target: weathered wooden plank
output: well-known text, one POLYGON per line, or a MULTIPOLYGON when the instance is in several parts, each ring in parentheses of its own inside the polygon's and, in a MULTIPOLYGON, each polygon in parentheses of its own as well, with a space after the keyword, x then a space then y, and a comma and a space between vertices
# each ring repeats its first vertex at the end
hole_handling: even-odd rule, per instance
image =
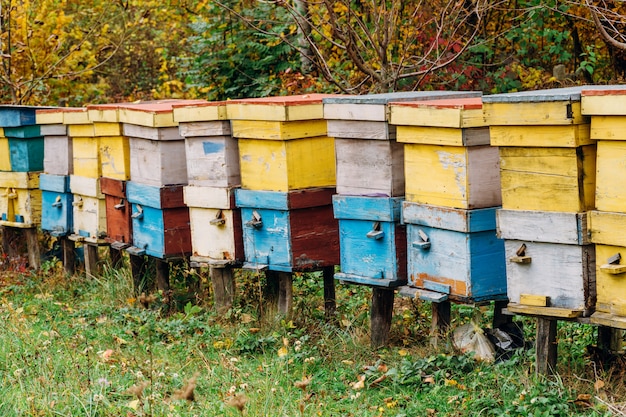
POLYGON ((603 326, 607 326, 616 329, 626 329, 626 317, 622 316, 618 316, 608 313, 600 311, 596 311, 590 318, 591 323, 603 326))
POLYGON ((162 209, 172 208, 185 207, 183 193, 183 186, 179 185, 169 186, 154 186, 132 181, 126 182, 126 194, 129 201, 144 206, 162 209))
POLYGON ((501 202, 501 186, 498 148, 489 146, 481 146, 467 147, 413 144, 405 144, 405 167, 406 177, 411 179, 406 182, 406 196, 407 200, 419 203, 459 208, 477 208, 499 206, 501 202))
POLYGON ((532 147, 576 147, 587 145, 594 144, 595 140, 590 136, 590 124, 565 125, 512 126, 508 125, 498 126, 496 125, 490 126, 490 138, 492 146, 509 146, 532 147))
POLYGON ((553 374, 556 372, 557 356, 557 342, 556 338, 557 332, 557 320, 539 317, 537 318, 536 341, 536 374, 543 375, 553 374))
POLYGON ((581 212, 595 207, 596 159, 596 147, 591 145, 575 148, 538 148, 500 147, 500 158, 502 197, 502 207, 508 209, 571 212, 581 212))
POLYGON ((68 125, 91 124, 88 113, 87 108, 79 107, 73 108, 63 108, 63 124, 68 125))
POLYGON ((31 125, 36 125, 36 113, 37 107, 33 106, 5 105, 0 105, 0 127, 15 127, 31 125))
POLYGON ((179 123, 214 121, 223 120, 227 119, 227 113, 226 102, 200 102, 192 104, 173 104, 173 114, 175 122, 179 123))
MULTIPOLYGON (((51 186, 48 188, 57 188, 54 190, 47 190, 42 187, 42 211, 41 226, 42 230, 48 231, 54 236, 65 236, 72 232, 73 228, 73 210, 72 205, 73 199, 73 195, 67 191, 59 191, 58 187, 51 186)), ((44 183, 42 174, 42 180, 41 185, 47 187, 48 180, 44 183)), ((59 176, 63 179, 68 179, 64 182, 69 183, 69 177, 59 176)))
POLYGON ((626 246, 626 236, 624 236, 623 229, 626 224, 626 213, 620 212, 606 212, 593 210, 589 212, 589 227, 591 234, 590 241, 597 244, 620 246, 626 246))
POLYGON ((39 138, 42 136, 40 126, 36 125, 28 125, 30 126, 10 127, 4 127, 4 136, 11 138, 27 139, 32 138, 39 138))
POLYGON ((591 120, 590 138, 594 140, 626 140, 626 116, 593 116, 591 120))
POLYGON ((386 289, 373 287, 372 290, 372 296, 370 312, 370 323, 371 347, 375 350, 388 344, 393 313, 394 293, 393 289, 386 289))
POLYGON ((414 224, 466 233, 486 231, 496 229, 496 207, 477 209, 472 210, 451 208, 443 206, 438 206, 426 205, 412 202, 404 201, 402 205, 402 222, 408 224, 414 224))
POLYGON ((464 128, 479 127, 486 126, 483 114, 481 97, 471 97, 469 98, 441 99, 426 101, 414 101, 402 103, 395 103, 389 106, 390 114, 390 123, 397 125, 426 126, 435 127, 464 128))
POLYGON ((72 193, 77 194, 93 197, 100 199, 104 198, 100 188, 100 178, 85 177, 74 175, 70 175, 70 189, 72 193))
POLYGON ((73 174, 78 176, 87 177, 98 178, 102 176, 102 169, 100 147, 100 138, 90 137, 72 137, 73 174))
POLYGON ((10 154, 9 141, 7 137, 0 136, 0 171, 11 171, 11 165, 10 154))
POLYGON ((597 145, 597 166, 596 189, 596 197, 595 206, 598 210, 610 212, 626 212, 626 185, 622 179, 626 173, 626 167, 623 162, 626 157, 626 141, 612 141, 600 140, 597 145))
POLYGON ((271 141, 260 139, 239 139, 240 170, 242 187, 253 190, 288 191, 307 188, 324 187, 334 187, 336 183, 335 154, 334 139, 324 136, 311 138, 295 139, 287 141, 271 141))
POLYGON ((46 124, 40 125, 40 130, 41 136, 67 136, 67 125, 60 123, 58 124, 46 124))
POLYGON ((626 257, 626 247, 622 246, 601 244, 596 244, 597 274, 596 289, 597 287, 597 298, 596 311, 607 313, 618 316, 626 316, 626 272, 612 271, 610 267, 624 267, 625 260, 618 259, 615 264, 609 264, 617 253, 622 258, 626 257))
POLYGON ((510 302, 519 304, 521 294, 531 294, 549 297, 551 307, 573 310, 581 312, 594 310, 596 297, 596 279, 595 250, 594 245, 571 245, 515 240, 505 240, 505 248, 507 279, 507 291, 510 302), (524 255, 531 258, 531 262, 522 264, 510 261, 515 257, 522 244, 526 245, 524 255))
POLYGON ((152 101, 140 103, 123 103, 118 105, 118 113, 119 121, 126 124, 157 128, 162 127, 178 127, 178 122, 174 121, 173 112, 173 104, 194 104, 207 103, 203 100, 183 100, 171 99, 167 100, 152 101))
POLYGON ((39 188, 40 176, 39 172, 0 172, 0 189, 8 188, 12 188, 33 189, 39 188))
POLYGON ((114 103, 107 104, 89 105, 87 107, 88 116, 89 120, 93 123, 97 122, 110 123, 118 123, 120 122, 118 109, 120 104, 114 103))
POLYGON ((122 125, 123 135, 132 138, 136 138, 157 141, 181 141, 184 139, 181 135, 178 127, 152 127, 125 123, 122 125))
POLYGON ((278 121, 289 121, 319 119, 324 118, 322 99, 326 97, 331 97, 334 95, 322 94, 308 94, 306 95, 284 96, 232 100, 227 102, 227 114, 229 119, 234 120, 255 120, 278 121))
POLYGON ((400 222, 402 205, 404 199, 400 197, 389 198, 383 197, 349 196, 340 194, 332 196, 332 201, 335 218, 340 219, 367 220, 372 221, 395 222, 400 222))
POLYGON ((497 211, 498 234, 501 239, 512 239, 564 244, 583 245, 591 243, 588 217, 588 213, 534 211, 501 209, 497 211))
POLYGON ((158 141, 129 137, 130 149, 130 177, 132 181, 157 186, 187 184, 187 167, 184 140, 158 141))
POLYGON ((224 209, 231 209, 235 208, 235 188, 227 187, 207 187, 193 186, 184 186, 184 201, 186 205, 190 207, 224 209))
POLYGON ((192 207, 189 210, 192 246, 192 260, 201 260, 210 263, 220 261, 227 261, 232 264, 243 262, 245 258, 243 242, 241 214, 239 209, 232 210, 212 208, 192 207))
POLYGON ((186 138, 196 137, 219 136, 224 136, 231 135, 231 123, 228 121, 223 121, 208 121, 186 122, 179 124, 179 131, 180 135, 186 138))
POLYGON ((100 156, 101 170, 101 176, 107 177, 123 181, 130 179, 130 148, 129 139, 124 136, 104 136, 99 138, 99 145, 98 152, 100 156))
POLYGON ((239 186, 241 182, 239 155, 239 150, 237 144, 237 140, 229 136, 213 136, 211 137, 190 137, 185 140, 185 146, 187 162, 187 171, 188 183, 193 186, 210 187, 230 187, 239 186))
POLYGON ((132 220, 133 246, 144 250, 146 255, 162 259, 173 257, 182 257, 191 253, 191 232, 189 224, 189 211, 187 207, 182 207, 166 209, 159 209, 147 206, 143 206, 132 203, 132 220))
POLYGON ((229 267, 221 268, 212 267, 210 270, 210 276, 214 297, 214 304, 217 311, 223 313, 233 306, 235 292, 235 281, 233 277, 233 269, 229 267))
POLYGON ((396 137, 396 127, 392 126, 385 122, 377 121, 349 120, 327 120, 328 132, 328 136, 339 138, 364 139, 381 140, 394 140, 396 137))
POLYGON ((237 207, 260 207, 275 210, 289 210, 311 208, 321 206, 332 205, 332 198, 336 191, 332 188, 321 188, 319 189, 306 189, 287 192, 280 192, 239 189, 235 189, 235 201, 237 207))
POLYGON ((63 108, 50 108, 38 107, 35 111, 35 124, 40 125, 56 125, 63 124, 63 108))
POLYGON ((30 227, 39 225, 41 221, 42 200, 41 195, 41 190, 37 189, 28 189, 5 187, 0 186, 0 225, 20 227, 30 227))
POLYGON ((94 137, 94 125, 90 123, 91 124, 75 124, 67 125, 67 131, 69 136, 74 137, 83 137, 85 138, 90 137, 94 137))
POLYGON ((583 114, 597 116, 620 115, 626 115, 624 108, 626 101, 626 90, 623 85, 609 85, 605 86, 586 86, 582 91, 581 105, 583 114))
POLYGON ((231 120, 232 132, 232 136, 238 138, 247 138, 276 140, 286 140, 310 137, 327 136, 327 128, 326 121, 322 119, 316 120, 290 121, 241 120, 231 120))
POLYGON ((456 128, 442 127, 408 126, 397 126, 397 141, 404 143, 456 146, 477 146, 490 144, 490 131, 488 127, 468 128, 460 129, 456 128))
POLYGON ((43 171, 44 147, 44 141, 43 137, 31 138, 25 139, 9 137, 8 140, 10 159, 11 171, 27 172, 28 171, 43 171))
MULTIPOLYGON (((73 207, 73 229, 74 235, 85 239, 85 241, 97 243, 101 239, 106 236, 107 230, 106 206, 104 197, 99 198, 78 194, 73 188, 74 198, 72 203, 73 207)), ((71 184, 75 184, 72 181, 75 177, 70 178, 71 184)))
POLYGON ((405 171, 404 167, 405 149, 404 145, 393 141, 368 141, 361 139, 335 138, 337 193, 347 195, 362 195, 395 197, 405 195, 405 171))
POLYGON ((43 169, 45 173, 56 175, 63 175, 65 176, 73 174, 73 144, 71 138, 67 136, 46 136, 44 139, 44 152, 43 169))

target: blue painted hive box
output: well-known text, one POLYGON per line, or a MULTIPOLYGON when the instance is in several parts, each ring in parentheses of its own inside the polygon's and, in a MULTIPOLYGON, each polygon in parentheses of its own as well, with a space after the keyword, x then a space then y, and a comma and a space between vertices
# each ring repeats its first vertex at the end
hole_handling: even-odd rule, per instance
POLYGON ((333 266, 339 264, 339 238, 337 221, 333 217, 332 198, 335 188, 319 188, 283 192, 236 189, 235 204, 241 208, 245 258, 244 268, 261 269, 289 272, 313 270, 328 266, 333 266))
POLYGON ((41 174, 40 179, 39 186, 42 191, 42 219, 41 226, 42 230, 47 231, 53 236, 65 236, 72 232, 73 209, 72 208, 73 196, 70 191, 69 180, 69 176, 57 175, 41 174))
POLYGON ((407 269, 406 228, 401 222, 401 208, 404 197, 369 197, 334 195, 333 200, 334 215, 339 221, 341 262, 341 272, 334 275, 336 279, 353 283, 385 287, 394 287, 406 284, 407 278, 407 269))
POLYGON ((40 109, 44 109, 44 107, 28 106, 4 105, 0 105, 0 127, 18 127, 32 125, 36 125, 36 110, 40 109))
POLYGON ((40 127, 35 125, 30 126, 14 127, 4 127, 4 135, 8 138, 11 166, 11 171, 22 172, 43 171, 44 149, 44 139, 40 131, 40 127))
POLYGON ((507 289, 504 241, 496 236, 496 208, 487 208, 467 210, 421 204, 412 202, 404 202, 402 212, 403 222, 407 224, 409 285, 422 289, 423 298, 444 300, 448 298, 458 301, 469 302, 506 298, 507 289))
POLYGON ((189 213, 188 207, 184 205, 183 185, 167 186, 155 186, 129 181, 126 185, 126 194, 128 202, 131 203, 132 235, 132 246, 126 250, 130 253, 136 255, 147 255, 163 259, 183 257, 191 253, 191 235, 189 213))

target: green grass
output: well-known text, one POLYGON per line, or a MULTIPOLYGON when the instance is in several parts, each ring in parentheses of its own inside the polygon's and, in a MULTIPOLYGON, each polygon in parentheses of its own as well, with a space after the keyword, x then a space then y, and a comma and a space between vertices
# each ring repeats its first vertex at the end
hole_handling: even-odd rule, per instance
MULTIPOLYGON (((430 305, 396 297, 390 347, 374 351, 369 348, 368 321, 369 288, 337 285, 337 319, 332 323, 325 322, 320 278, 314 274, 298 274, 294 280, 294 315, 287 321, 267 312, 262 297, 262 277, 237 273, 238 297, 233 308, 221 316, 213 311, 208 283, 203 279, 196 298, 185 289, 190 272, 181 267, 172 280, 178 304, 167 309, 158 296, 149 308, 145 308, 133 297, 132 282, 126 269, 118 271, 106 268, 101 278, 95 280, 79 275, 64 279, 59 265, 48 261, 39 275, 2 271, 0 281, 0 416, 441 416, 593 416, 620 415, 618 400, 625 393, 620 366, 604 370, 587 356, 586 347, 594 341, 594 327, 577 324, 560 323, 558 377, 535 377, 532 348, 515 352, 510 360, 493 364, 476 362, 471 355, 456 354, 447 341, 435 351, 428 343, 430 305)), ((477 310, 470 306, 454 306, 453 328, 469 320, 477 310)), ((522 319, 528 339, 533 339, 533 321, 522 319)), ((485 310, 484 323, 489 321, 489 310, 485 310)))

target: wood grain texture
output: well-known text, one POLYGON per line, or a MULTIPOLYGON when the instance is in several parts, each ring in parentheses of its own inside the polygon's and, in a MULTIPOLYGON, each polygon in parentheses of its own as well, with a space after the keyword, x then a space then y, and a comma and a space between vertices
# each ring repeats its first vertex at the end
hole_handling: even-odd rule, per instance
POLYGON ((626 140, 626 116, 593 116, 591 120, 590 138, 596 140, 626 140))
POLYGON ((227 187, 204 187, 191 185, 184 187, 184 203, 190 207, 206 208, 225 209, 231 209, 235 208, 235 188, 227 187))
POLYGON ((0 217, 1 215, 0 225, 5 225, 10 226, 14 224, 25 227, 38 226, 41 222, 42 200, 41 190, 37 189, 25 189, 21 188, 3 187, 0 183, 0 217))
POLYGON ((185 139, 180 134, 179 127, 153 127, 124 123, 123 126, 123 134, 128 137, 145 139, 157 141, 171 141, 169 140, 177 141, 185 139))
POLYGON ((428 126, 433 127, 466 128, 486 126, 482 108, 482 101, 480 97, 473 98, 448 100, 434 100, 423 102, 414 102, 394 104, 390 106, 390 123, 397 125, 428 126))
POLYGON ((606 116, 613 115, 622 116, 626 115, 624 108, 626 101, 626 95, 623 86, 612 86, 608 89, 603 86, 587 86, 586 90, 583 91, 581 100, 582 110, 583 114, 595 116, 606 116))
POLYGON ((396 127, 392 126, 385 122, 375 121, 349 120, 328 120, 328 136, 339 138, 366 139, 379 140, 394 140, 396 137, 396 127))
POLYGON ((185 141, 185 148, 186 154, 188 183, 195 186, 210 187, 232 187, 240 185, 241 179, 239 164, 239 150, 237 144, 237 140, 229 136, 214 136, 210 137, 188 137, 185 141))
POLYGON ((490 138, 492 146, 546 147, 576 147, 593 144, 595 141, 590 134, 590 124, 586 123, 585 124, 565 125, 556 125, 514 126, 508 125, 500 126, 496 125, 490 126, 490 138))
POLYGON ((519 303, 521 294, 532 294, 550 297, 550 307, 555 307, 580 311, 593 310, 596 300, 596 291, 595 250, 594 245, 571 245, 515 240, 505 240, 505 247, 508 296, 511 303, 519 303), (527 264, 520 264, 509 261, 515 254, 523 242, 526 246, 526 255, 532 257, 532 262, 527 264))
POLYGON ((239 209, 232 210, 209 208, 190 207, 189 210, 191 230, 192 250, 192 258, 202 258, 204 262, 211 261, 227 261, 234 264, 243 262, 245 258, 243 240, 241 213, 239 209), (215 221, 220 219, 222 222, 215 221))
POLYGON ((326 121, 322 119, 316 120, 290 121, 241 120, 231 120, 232 132, 232 136, 238 138, 247 138, 277 140, 286 140, 322 136, 327 136, 327 128, 326 121))
POLYGON ((486 102, 492 96, 485 96, 483 106, 485 118, 488 125, 501 125, 505 126, 510 125, 560 125, 583 124, 589 122, 589 118, 582 115, 581 112, 580 102, 558 101, 530 102, 486 102))
POLYGON ((338 194, 332 197, 334 217, 338 219, 366 220, 373 221, 394 222, 399 223, 401 219, 402 204, 405 198, 399 197, 390 198, 382 197, 350 196, 338 194))
POLYGON ((180 185, 168 186, 154 186, 132 181, 126 182, 126 196, 130 202, 150 207, 161 209, 165 209, 185 207, 183 192, 184 187, 180 185))
POLYGON ((72 193, 77 194, 104 199, 104 196, 101 191, 99 178, 85 177, 74 175, 70 175, 70 189, 72 193))
POLYGON ((623 229, 626 224, 626 213, 622 212, 607 212, 594 210, 589 212, 589 227, 591 234, 590 240, 594 243, 599 244, 619 246, 626 246, 626 236, 624 236, 623 229))
POLYGON ((405 144, 405 150, 406 196, 407 200, 425 204, 437 205, 460 208, 477 208, 498 206, 501 204, 500 171, 498 148, 489 146, 461 147, 433 145, 405 144))
MULTIPOLYGON (((44 152, 43 169, 45 173, 56 175, 65 175, 65 176, 73 174, 73 146, 72 139, 67 136, 44 136, 44 152)), ((2 145, 2 141, 0 138, 0 146, 2 145)))
POLYGON ((106 205, 104 197, 100 198, 92 197, 85 195, 78 194, 73 190, 74 197, 73 202, 73 228, 74 234, 93 240, 100 239, 106 235, 107 231, 106 205))
POLYGON ((531 211, 501 209, 497 211, 498 234, 501 239, 508 239, 579 245, 585 245, 591 243, 588 213, 531 211))
POLYGON ((334 139, 324 136, 312 138, 297 139, 286 141, 271 141, 260 139, 238 139, 240 161, 241 183, 243 188, 254 190, 283 191, 284 192, 299 189, 321 187, 334 187, 336 182, 335 167, 335 154, 334 139))
POLYGON ((48 124, 40 125, 41 136, 67 136, 67 126, 61 123, 62 124, 48 124))
POLYGON ((191 244, 191 231, 189 223, 189 211, 187 207, 183 207, 166 209, 159 209, 147 206, 143 206, 133 203, 132 208, 133 213, 141 211, 144 215, 132 218, 133 246, 144 249, 146 254, 157 258, 180 257, 190 254, 192 249, 191 244))
POLYGON ((622 317, 626 316, 626 273, 614 274, 609 273, 603 270, 602 266, 607 263, 609 258, 613 257, 616 254, 620 254, 623 260, 618 261, 620 265, 626 263, 626 247, 620 246, 601 244, 596 244, 596 257, 597 261, 596 272, 596 277, 597 299, 596 310, 602 312, 622 317))
POLYGON ((28 189, 39 188, 40 178, 40 173, 36 172, 0 172, 0 189, 7 188, 19 188, 28 189))
POLYGON ((502 196, 502 207, 508 209, 571 212, 580 212, 592 209, 595 205, 596 163, 596 147, 591 145, 575 148, 536 148, 500 147, 500 157, 502 196))
POLYGON ((149 140, 131 137, 129 141, 130 145, 130 177, 133 182, 139 182, 149 185, 158 186, 187 184, 187 170, 185 148, 184 140, 161 141, 149 140))
POLYGON ((259 207, 277 210, 291 210, 309 208, 321 206, 332 205, 332 199, 335 192, 334 188, 321 188, 317 189, 310 189, 296 190, 288 192, 282 192, 262 191, 243 189, 235 189, 235 200, 237 207, 259 207))
POLYGON ((234 120, 250 120, 283 121, 321 119, 324 117, 322 99, 326 97, 331 97, 334 95, 324 94, 307 94, 305 95, 281 96, 235 100, 231 100, 227 102, 227 114, 229 119, 234 120))
POLYGON ((387 141, 341 138, 335 139, 337 193, 346 195, 385 196, 392 197, 403 196, 405 192, 405 181, 404 162, 405 156, 404 145, 393 141, 387 141))
POLYGON ((179 123, 179 131, 180 135, 186 138, 196 137, 219 136, 224 136, 231 135, 231 125, 230 121, 196 121, 192 122, 179 123))
POLYGON ((458 209, 441 206, 426 205, 413 202, 405 201, 402 205, 402 223, 421 225, 436 228, 451 230, 464 233, 487 231, 492 231, 496 229, 496 208, 487 208, 467 210, 468 209, 458 209))
POLYGON ((227 119, 226 102, 198 102, 200 103, 188 104, 173 104, 173 113, 174 121, 178 123, 197 122, 214 121, 218 121, 227 119))
POLYGON ((624 158, 626 158, 626 141, 616 141, 600 140, 597 145, 597 167, 596 190, 596 202, 595 206, 598 210, 610 212, 626 212, 626 184, 620 180, 626 173, 626 165, 624 165, 624 158))
POLYGON ((440 127, 406 126, 397 126, 397 142, 406 143, 457 146, 477 146, 490 144, 489 127, 457 129, 458 128, 440 127))
MULTIPOLYGON (((105 201, 107 224, 107 236, 105 240, 110 243, 119 242, 132 244, 132 230, 131 205, 124 196, 107 194, 103 186, 103 192, 105 195, 105 201)), ((113 187, 107 187, 106 190, 111 190, 113 187)), ((123 184, 123 181, 118 182, 123 184)))
POLYGON ((60 193, 66 193, 70 192, 69 176, 59 175, 43 174, 43 173, 39 175, 39 188, 42 190, 52 191, 60 193))

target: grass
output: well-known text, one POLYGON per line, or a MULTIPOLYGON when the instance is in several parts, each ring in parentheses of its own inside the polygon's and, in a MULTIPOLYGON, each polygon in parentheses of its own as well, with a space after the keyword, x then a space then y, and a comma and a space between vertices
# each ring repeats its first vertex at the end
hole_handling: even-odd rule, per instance
MULTIPOLYGON (((59 264, 49 260, 38 274, 5 270, 0 275, 0 416, 447 416, 596 416, 623 415, 619 401, 625 393, 621 363, 605 369, 588 355, 586 347, 594 342, 594 327, 560 322, 558 377, 536 377, 533 369, 534 348, 516 350, 508 361, 487 364, 454 352, 449 342, 435 350, 428 345, 429 305, 396 297, 390 347, 373 351, 369 348, 368 315, 369 288, 337 285, 338 318, 331 324, 324 319, 321 279, 314 274, 298 274, 294 280, 294 316, 286 320, 264 311, 262 277, 237 272, 238 297, 233 308, 221 316, 213 311, 208 283, 201 277, 201 293, 194 299, 185 287, 191 272, 180 267, 173 280, 177 305, 168 309, 158 295, 147 309, 134 296, 129 271, 106 268, 99 279, 88 279, 81 275, 64 278, 59 264)), ((477 312, 473 306, 453 306, 454 328, 467 321, 477 312)), ((523 323, 528 340, 533 338, 533 320, 516 318, 523 323)), ((489 309, 482 319, 488 324, 489 309)))

